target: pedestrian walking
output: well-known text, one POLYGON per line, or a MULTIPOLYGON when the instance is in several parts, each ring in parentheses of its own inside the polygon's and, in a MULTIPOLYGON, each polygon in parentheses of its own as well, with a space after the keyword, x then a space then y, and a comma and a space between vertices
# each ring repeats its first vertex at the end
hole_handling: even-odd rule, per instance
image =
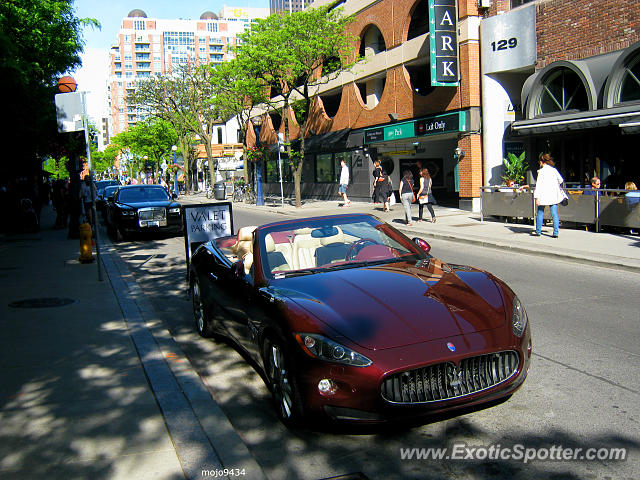
POLYGON ((402 177, 399 188, 399 194, 405 211, 406 223, 408 227, 413 225, 412 221, 411 205, 415 200, 415 195, 413 191, 413 175, 410 170, 405 170, 402 177))
POLYGON ((339 195, 343 197, 344 202, 342 207, 349 207, 351 203, 347 196, 347 190, 349 182, 349 169, 343 158, 340 162, 341 167, 341 171, 339 181, 339 195))
POLYGON ((531 234, 535 236, 540 236, 542 227, 545 207, 549 206, 553 220, 553 238, 558 238, 559 232, 559 226, 558 205, 568 198, 560 186, 564 181, 562 177, 555 167, 553 159, 550 155, 545 153, 540 155, 539 160, 540 169, 539 169, 534 193, 534 197, 537 211, 536 214, 536 229, 531 234))
POLYGON ((435 224, 436 220, 435 212, 432 205, 436 203, 435 198, 432 192, 432 180, 428 168, 422 168, 420 171, 420 186, 417 194, 419 210, 419 217, 417 221, 420 222, 423 220, 423 212, 425 205, 431 214, 431 222, 435 224))
POLYGON ((391 189, 388 175, 383 169, 378 159, 374 163, 374 171, 371 173, 374 177, 373 194, 372 196, 374 203, 383 203, 383 211, 389 211, 389 200, 391 193, 391 189))
POLYGON ((80 192, 79 192, 84 215, 87 220, 92 226, 95 230, 95 225, 93 215, 93 207, 97 194, 95 183, 92 182, 89 175, 85 175, 84 180, 80 187, 80 192))

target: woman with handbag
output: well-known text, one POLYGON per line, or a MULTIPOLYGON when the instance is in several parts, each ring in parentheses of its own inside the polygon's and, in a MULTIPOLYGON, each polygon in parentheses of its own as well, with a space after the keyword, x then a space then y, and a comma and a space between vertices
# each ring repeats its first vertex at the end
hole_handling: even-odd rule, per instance
POLYGON ((410 170, 405 170, 402 177, 399 188, 399 194, 403 205, 405 210, 406 224, 408 226, 412 226, 411 203, 415 202, 415 196, 413 192, 413 175, 410 170))
POLYGON ((371 173, 374 177, 374 188, 372 198, 375 203, 383 203, 383 211, 389 211, 389 200, 390 194, 389 177, 383 169, 378 160, 374 161, 374 171, 371 173))
POLYGON ((432 179, 428 169, 422 168, 420 171, 420 186, 417 193, 419 210, 419 217, 417 221, 420 222, 423 220, 423 212, 425 204, 431 215, 431 223, 436 223, 436 217, 432 204, 436 204, 435 198, 432 192, 432 179))
POLYGON ((553 159, 549 154, 545 153, 540 155, 539 160, 540 168, 538 172, 534 193, 535 204, 537 209, 536 216, 536 229, 530 234, 534 236, 540 236, 542 227, 545 206, 549 206, 553 220, 553 238, 558 238, 559 232, 559 225, 558 204, 562 203, 567 197, 560 186, 564 181, 562 177, 555 167, 553 159))

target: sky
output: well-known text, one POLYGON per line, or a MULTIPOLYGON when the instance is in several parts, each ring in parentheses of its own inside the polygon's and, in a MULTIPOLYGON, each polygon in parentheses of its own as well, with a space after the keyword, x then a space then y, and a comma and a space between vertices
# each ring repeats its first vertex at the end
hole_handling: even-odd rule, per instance
POLYGON ((206 11, 211 11, 217 14, 224 5, 246 7, 269 8, 268 0, 231 0, 227 3, 219 0, 208 1, 198 0, 136 0, 132 1, 112 0, 74 0, 75 15, 79 18, 93 18, 99 21, 103 28, 84 27, 83 34, 85 45, 84 51, 81 55, 83 66, 70 73, 76 80, 79 91, 87 91, 88 115, 96 121, 107 114, 106 88, 108 77, 108 55, 111 44, 115 42, 123 18, 133 9, 141 9, 146 13, 148 18, 182 19, 197 19, 206 11))

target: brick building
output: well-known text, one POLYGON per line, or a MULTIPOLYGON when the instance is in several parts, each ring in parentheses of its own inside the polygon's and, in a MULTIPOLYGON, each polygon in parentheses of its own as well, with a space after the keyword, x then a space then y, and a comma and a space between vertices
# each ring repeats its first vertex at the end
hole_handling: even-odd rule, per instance
MULTIPOLYGON (((335 198, 340 159, 344 158, 350 166, 352 182, 348 197, 365 200, 371 198, 373 161, 378 158, 389 173, 396 191, 402 171, 409 168, 417 174, 416 161, 420 161, 434 173, 434 192, 440 201, 470 209, 479 209, 480 188, 483 183, 481 127, 481 110, 479 26, 482 12, 476 0, 347 0, 341 4, 347 14, 353 14, 357 20, 348 27, 360 38, 355 50, 368 59, 348 72, 321 86, 316 103, 314 135, 305 142, 307 155, 302 176, 302 193, 304 197, 335 198)), ((273 143, 283 123, 275 112, 261 121, 259 136, 263 143, 273 143)), ((280 194, 276 154, 263 165, 265 192, 280 194)), ((286 171, 283 175, 287 195, 293 191, 292 175, 286 171)), ((324 0, 315 0, 314 5, 329 3, 324 0)))
POLYGON ((506 153, 526 151, 530 166, 536 171, 538 154, 549 151, 567 182, 584 185, 589 177, 599 175, 608 188, 623 188, 625 181, 633 181, 640 186, 640 163, 637 158, 637 147, 640 142, 640 3, 636 0, 605 0, 597 2, 582 0, 539 0, 534 2, 498 0, 491 5, 481 23, 484 176, 486 184, 499 184, 502 170, 501 160, 506 153))

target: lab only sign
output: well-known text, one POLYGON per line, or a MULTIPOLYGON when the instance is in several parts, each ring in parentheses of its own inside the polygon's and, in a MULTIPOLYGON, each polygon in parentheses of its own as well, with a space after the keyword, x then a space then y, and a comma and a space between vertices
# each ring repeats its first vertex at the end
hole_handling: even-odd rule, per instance
POLYGON ((185 247, 187 263, 188 268, 192 254, 199 245, 221 237, 233 235, 233 224, 232 205, 229 201, 219 203, 199 204, 183 205, 183 228, 185 240, 185 247))

